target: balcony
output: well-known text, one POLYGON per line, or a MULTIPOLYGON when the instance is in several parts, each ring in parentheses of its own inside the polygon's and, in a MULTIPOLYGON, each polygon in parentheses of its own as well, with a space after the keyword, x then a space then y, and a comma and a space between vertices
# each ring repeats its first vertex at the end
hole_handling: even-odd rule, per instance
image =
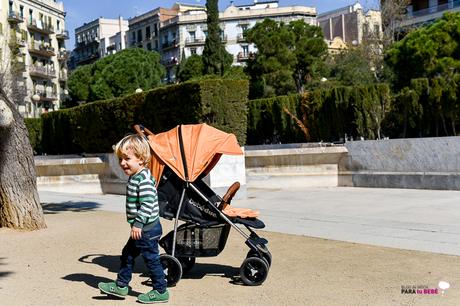
POLYGON ((65 61, 69 58, 70 54, 70 52, 66 50, 60 50, 58 54, 57 55, 59 61, 65 61))
MULTIPOLYGON (((36 89, 34 92, 34 94, 38 95, 40 98, 39 102, 50 102, 54 101, 58 99, 58 97, 57 93, 53 92, 52 89, 46 90, 40 89, 42 90, 36 89)), ((46 108, 45 104, 42 106, 46 108)), ((50 106, 49 108, 51 108, 50 106)))
POLYGON ((247 53, 241 52, 240 51, 237 55, 237 62, 243 62, 254 59, 255 58, 255 54, 252 52, 247 53))
POLYGON ((178 45, 175 39, 174 40, 166 42, 165 41, 162 45, 162 49, 165 50, 171 49, 177 47, 178 45))
POLYGON ((19 37, 12 35, 9 41, 9 45, 11 48, 18 47, 24 47, 28 44, 26 44, 26 40, 21 37, 19 37))
POLYGON ((67 81, 68 77, 68 74, 66 70, 61 70, 59 74, 59 80, 62 81, 67 81))
POLYGON ((54 48, 50 46, 46 43, 42 43, 38 44, 34 42, 30 44, 29 49, 29 53, 32 54, 44 57, 50 57, 55 56, 54 49, 54 48))
POLYGON ((237 42, 239 43, 243 42, 247 42, 246 36, 243 34, 238 34, 237 37, 237 42))
POLYGON ((201 38, 191 37, 189 38, 187 38, 185 42, 185 46, 191 46, 204 45, 205 43, 205 38, 201 38))
POLYGON ((48 79, 52 79, 56 77, 56 72, 54 68, 43 66, 30 65, 29 68, 29 72, 30 76, 35 77, 48 79))
POLYGON ((18 12, 10 11, 8 15, 8 22, 13 23, 11 24, 16 24, 24 22, 24 19, 18 12))
POLYGON ((56 33, 56 38, 58 39, 62 39, 64 40, 69 39, 69 34, 68 30, 58 30, 56 33))
POLYGON ((30 32, 31 31, 32 31, 44 34, 54 34, 54 29, 52 25, 49 25, 38 20, 33 20, 30 22, 28 22, 27 26, 30 32))

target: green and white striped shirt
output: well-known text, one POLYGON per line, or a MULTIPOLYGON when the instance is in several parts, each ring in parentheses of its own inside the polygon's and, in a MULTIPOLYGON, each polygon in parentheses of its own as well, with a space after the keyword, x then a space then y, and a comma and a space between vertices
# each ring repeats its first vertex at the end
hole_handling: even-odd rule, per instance
POLYGON ((129 177, 127 185, 126 196, 126 207, 127 221, 134 226, 142 229, 145 225, 150 224, 159 220, 159 208, 157 191, 155 185, 155 180, 151 174, 150 170, 144 167, 140 172, 129 177))

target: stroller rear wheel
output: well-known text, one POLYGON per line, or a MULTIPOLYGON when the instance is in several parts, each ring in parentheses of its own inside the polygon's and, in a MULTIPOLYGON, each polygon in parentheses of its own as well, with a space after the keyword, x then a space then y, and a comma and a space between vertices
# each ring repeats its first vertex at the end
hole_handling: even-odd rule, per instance
POLYGON ((193 267, 195 263, 196 259, 195 257, 178 257, 178 259, 182 267, 182 270, 183 274, 191 270, 193 267))
POLYGON ((160 257, 160 261, 163 267, 166 279, 169 287, 174 286, 178 283, 182 276, 182 266, 178 259, 168 254, 161 254, 160 257))
POLYGON ((264 282, 268 275, 269 268, 265 260, 258 257, 250 257, 245 259, 240 268, 240 273, 241 279, 244 284, 251 286, 256 286, 261 284, 264 282))

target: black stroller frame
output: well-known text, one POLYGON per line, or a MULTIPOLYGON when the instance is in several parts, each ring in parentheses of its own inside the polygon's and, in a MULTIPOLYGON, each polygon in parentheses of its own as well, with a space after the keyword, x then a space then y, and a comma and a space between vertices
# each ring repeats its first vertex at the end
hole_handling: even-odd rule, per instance
MULTIPOLYGON (((225 246, 230 229, 234 229, 245 239, 245 243, 250 249, 239 270, 241 279, 244 284, 252 286, 261 284, 266 280, 271 263, 272 257, 266 245, 269 241, 258 236, 252 228, 264 228, 263 222, 255 218, 244 219, 236 217, 228 217, 220 209, 217 204, 227 197, 221 198, 199 178, 194 182, 190 182, 187 169, 187 162, 185 157, 181 130, 179 126, 179 142, 185 177, 185 181, 176 176, 170 168, 165 168, 158 187, 160 202, 160 215, 168 220, 174 218, 174 229, 160 240, 160 244, 166 252, 159 257, 164 268, 168 286, 174 286, 181 278, 183 273, 187 272, 194 266, 196 257, 204 257, 217 256, 225 246), (176 212, 173 208, 167 206, 171 203, 162 197, 166 192, 161 188, 167 188, 165 184, 174 184, 176 188, 183 187, 176 212), (197 207, 200 212, 204 211, 209 218, 205 220, 198 220, 186 212, 187 208, 186 202, 197 207), (236 225, 236 223, 244 225, 249 232, 249 234, 236 225), (211 242, 207 244, 206 237, 212 237, 211 242), (186 222, 179 226, 179 219, 186 222), (200 199, 204 201, 205 205, 201 206, 200 199), (181 240, 177 241, 179 235, 181 240)), ((229 188, 230 200, 237 190, 229 188)), ((173 193, 170 188, 169 194, 173 193)))

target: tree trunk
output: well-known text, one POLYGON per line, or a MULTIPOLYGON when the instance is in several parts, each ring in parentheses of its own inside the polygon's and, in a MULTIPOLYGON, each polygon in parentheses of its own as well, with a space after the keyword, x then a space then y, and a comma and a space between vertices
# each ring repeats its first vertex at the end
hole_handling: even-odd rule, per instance
POLYGON ((24 121, 12 102, 8 99, 4 93, 0 93, 0 227, 5 227, 17 229, 33 230, 46 228, 42 207, 41 207, 36 184, 36 174, 32 148, 29 141, 28 134, 24 121), (12 120, 7 120, 10 116, 12 120))

